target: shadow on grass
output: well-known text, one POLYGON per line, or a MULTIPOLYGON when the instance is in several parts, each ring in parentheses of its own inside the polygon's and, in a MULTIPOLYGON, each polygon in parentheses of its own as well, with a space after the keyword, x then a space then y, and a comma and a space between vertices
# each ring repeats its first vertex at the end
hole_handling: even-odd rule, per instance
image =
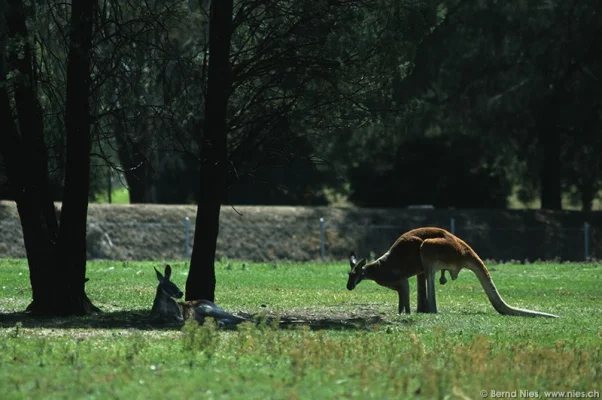
POLYGON ((0 327, 5 328, 10 328, 18 325, 23 328, 60 329, 135 329, 144 330, 167 329, 177 329, 178 326, 166 324, 159 324, 147 318, 149 314, 148 310, 129 310, 125 311, 104 312, 85 316, 61 317, 48 318, 40 317, 36 317, 24 312, 0 313, 0 327))
MULTIPOLYGON (((46 318, 34 317, 24 312, 0 313, 0 328, 6 329, 18 327, 31 329, 131 329, 148 331, 155 330, 180 330, 183 324, 162 323, 149 319, 149 310, 130 310, 126 311, 105 312, 84 316, 46 318)), ((343 317, 326 314, 289 314, 280 316, 240 313, 244 317, 253 321, 256 325, 263 324, 281 329, 294 329, 306 327, 312 330, 363 330, 378 326, 392 323, 386 320, 379 315, 372 315, 343 317)))
POLYGON ((269 317, 265 319, 265 323, 269 325, 278 324, 279 329, 292 329, 304 327, 308 327, 312 330, 362 330, 369 329, 373 327, 390 323, 378 316, 371 316, 350 318, 344 319, 325 316, 309 318, 305 318, 301 316, 283 316, 278 319, 269 317))

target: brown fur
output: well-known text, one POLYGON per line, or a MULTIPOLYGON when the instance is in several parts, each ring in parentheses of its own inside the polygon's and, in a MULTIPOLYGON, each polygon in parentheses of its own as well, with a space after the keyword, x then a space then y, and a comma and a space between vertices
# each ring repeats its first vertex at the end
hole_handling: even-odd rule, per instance
POLYGON ((405 308, 409 308, 409 295, 404 288, 409 277, 416 276, 418 281, 418 312, 437 312, 434 283, 434 276, 437 271, 448 271, 453 281, 457 278, 460 270, 466 268, 475 273, 493 306, 501 314, 510 315, 557 317, 551 314, 511 307, 503 300, 497 290, 485 265, 476 253, 466 242, 444 229, 432 227, 425 227, 409 231, 401 235, 393 245, 390 250, 378 259, 361 267, 359 262, 355 265, 360 267, 361 271, 356 271, 353 261, 348 284, 348 289, 352 290, 361 279, 370 279, 381 285, 397 291, 399 295, 399 313, 405 308), (360 274, 359 281, 356 277, 360 274))

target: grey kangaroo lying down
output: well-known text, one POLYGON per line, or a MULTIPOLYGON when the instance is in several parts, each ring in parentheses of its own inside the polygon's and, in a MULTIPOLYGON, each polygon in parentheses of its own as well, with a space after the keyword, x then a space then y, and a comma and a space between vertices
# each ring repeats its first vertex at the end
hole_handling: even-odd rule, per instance
POLYGON ((179 302, 175 299, 181 299, 183 294, 176 284, 170 280, 172 270, 169 264, 165 266, 164 276, 155 268, 156 275, 159 282, 150 315, 150 319, 161 322, 182 323, 187 319, 193 318, 202 325, 207 317, 212 318, 222 327, 234 326, 242 322, 249 321, 248 319, 228 313, 211 301, 205 300, 199 300, 179 302))

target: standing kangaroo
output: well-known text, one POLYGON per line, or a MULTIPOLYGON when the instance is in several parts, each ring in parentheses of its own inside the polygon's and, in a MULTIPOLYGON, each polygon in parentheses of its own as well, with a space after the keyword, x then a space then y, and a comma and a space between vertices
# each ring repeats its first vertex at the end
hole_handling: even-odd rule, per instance
MULTIPOLYGON (((363 279, 368 279, 376 281, 380 285, 387 287, 398 292, 399 300, 398 313, 404 312, 411 315, 410 305, 409 282, 407 276, 402 276, 402 272, 398 270, 396 271, 375 270, 369 269, 366 272, 372 276, 368 277, 367 275, 361 276, 360 270, 366 263, 365 259, 358 261, 354 252, 350 252, 350 262, 351 270, 349 274, 349 279, 346 287, 351 291, 363 279)), ((425 274, 418 270, 415 275, 417 279, 417 301, 418 305, 417 310, 419 313, 424 312, 428 312, 427 306, 426 285, 425 274)), ((443 285, 448 281, 445 277, 445 270, 441 270, 440 284, 443 285)))
POLYGON ((212 302, 207 300, 199 300, 180 302, 175 300, 182 298, 183 294, 176 284, 170 280, 172 270, 169 264, 165 266, 164 276, 155 268, 156 275, 159 282, 157 289, 150 316, 153 319, 165 322, 183 323, 185 319, 194 317, 197 322, 203 324, 206 317, 214 318, 220 326, 231 326, 248 320, 244 318, 228 313, 212 302))
POLYGON ((352 252, 350 256, 351 269, 347 285, 347 290, 353 290, 359 282, 365 279, 372 280, 378 284, 397 291, 399 296, 398 312, 410 312, 408 277, 417 276, 418 312, 437 313, 434 279, 437 272, 442 270, 440 283, 445 285, 444 271, 448 271, 452 280, 456 280, 461 268, 467 268, 475 274, 494 308, 502 315, 558 317, 552 314, 512 307, 504 301, 496 288, 486 267, 474 250, 465 242, 446 230, 432 227, 423 227, 403 233, 385 254, 371 263, 366 263, 365 259, 358 260, 352 252))

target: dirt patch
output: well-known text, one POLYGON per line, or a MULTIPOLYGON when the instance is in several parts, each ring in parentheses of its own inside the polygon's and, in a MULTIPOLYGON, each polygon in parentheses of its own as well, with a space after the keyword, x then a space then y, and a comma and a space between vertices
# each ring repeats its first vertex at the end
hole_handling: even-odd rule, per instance
MULTIPOLYGON (((351 250, 362 256, 378 255, 386 251, 401 233, 420 226, 435 226, 450 229, 465 240, 485 259, 521 261, 543 259, 575 261, 584 260, 586 248, 589 259, 598 259, 602 253, 602 212, 595 212, 524 210, 474 210, 374 209, 318 207, 259 206, 222 206, 217 256, 221 258, 262 262, 289 261, 305 262, 321 260, 321 235, 324 239, 324 255, 326 260, 345 260, 351 250), (584 221, 590 223, 586 236, 584 230, 584 221), (324 229, 322 234, 320 218, 324 219, 324 229)), ((134 260, 186 260, 194 238, 196 205, 107 205, 91 204, 89 208, 88 254, 91 259, 134 260)), ((14 202, 0 201, 0 257, 21 258, 25 257, 21 228, 14 202)))
POLYGON ((314 307, 295 308, 279 312, 271 312, 259 313, 255 315, 248 314, 244 315, 248 318, 265 320, 269 324, 277 324, 281 328, 292 328, 306 326, 312 329, 368 329, 374 326, 386 325, 391 324, 393 315, 378 311, 382 304, 348 304, 344 306, 314 307))

